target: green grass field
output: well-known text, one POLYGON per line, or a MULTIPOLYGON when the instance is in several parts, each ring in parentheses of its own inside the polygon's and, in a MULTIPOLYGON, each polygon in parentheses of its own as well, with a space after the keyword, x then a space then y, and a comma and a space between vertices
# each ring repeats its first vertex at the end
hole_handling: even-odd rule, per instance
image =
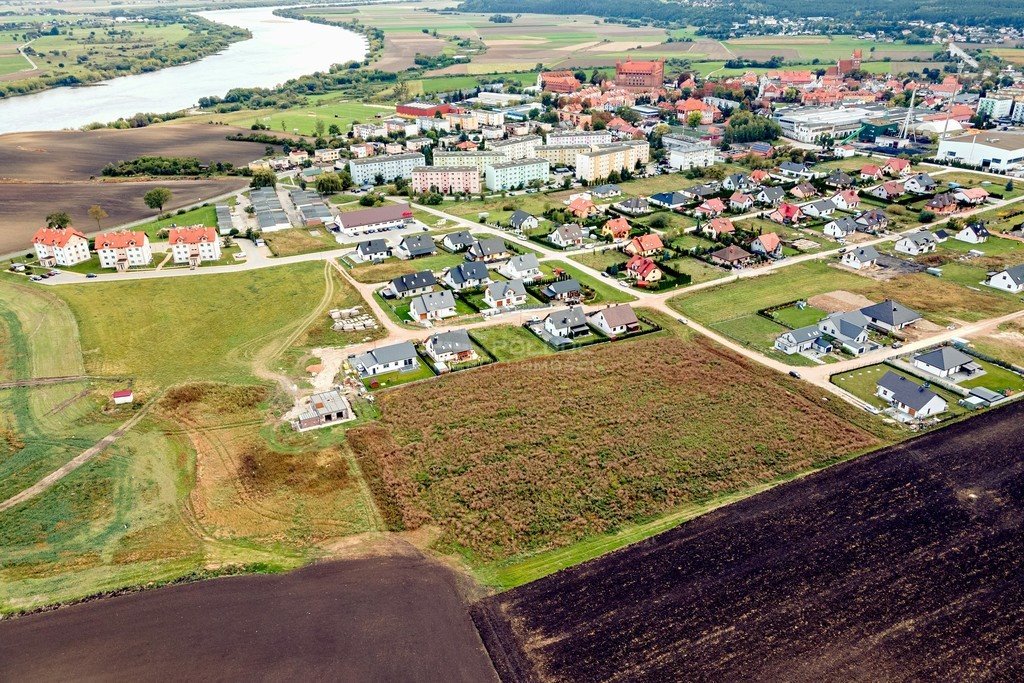
POLYGON ((792 329, 796 329, 808 326, 816 323, 828 315, 826 311, 810 306, 806 306, 801 310, 794 305, 781 309, 772 312, 772 316, 775 320, 792 329))
POLYGON ((594 290, 596 294, 594 300, 587 302, 592 304, 607 303, 626 303, 635 301, 636 297, 608 283, 592 277, 563 261, 550 261, 546 264, 553 268, 560 268, 572 277, 576 278, 581 284, 594 290))
POLYGON ((292 327, 300 317, 313 311, 324 293, 324 265, 312 262, 239 273, 212 274, 203 276, 63 286, 57 292, 68 303, 78 321, 87 368, 95 374, 115 374, 135 377, 137 381, 162 385, 198 379, 210 381, 251 381, 253 357, 259 350, 292 327), (106 304, 114 299, 120 303, 115 308, 106 304))
POLYGON ((217 227, 216 209, 213 205, 198 207, 181 214, 172 214, 169 218, 157 219, 140 225, 132 229, 145 231, 151 241, 164 240, 159 236, 160 230, 176 226, 184 226, 201 225, 213 227, 217 227))
POLYGON ((326 130, 332 125, 337 125, 342 135, 348 132, 353 122, 368 122, 378 118, 386 118, 394 113, 394 107, 383 105, 373 105, 335 99, 327 99, 309 106, 278 110, 246 110, 222 114, 204 114, 199 117, 189 117, 180 121, 195 121, 196 118, 233 125, 247 127, 257 123, 268 126, 271 132, 287 132, 310 136, 315 135, 316 121, 323 121, 326 130))
POLYGON ((465 261, 464 254, 454 254, 441 251, 434 255, 408 260, 403 260, 396 258, 390 258, 378 264, 364 263, 352 267, 351 272, 353 278, 359 282, 366 283, 378 283, 387 282, 399 276, 425 270, 437 272, 445 268, 453 267, 465 261))
POLYGON ((959 383, 959 386, 969 389, 979 387, 983 387, 995 391, 1015 394, 1024 391, 1024 378, 1004 368, 976 358, 976 362, 984 368, 985 374, 959 383))
POLYGON ((500 361, 515 361, 554 353, 553 349, 528 330, 519 326, 503 325, 477 329, 472 331, 473 336, 500 361))

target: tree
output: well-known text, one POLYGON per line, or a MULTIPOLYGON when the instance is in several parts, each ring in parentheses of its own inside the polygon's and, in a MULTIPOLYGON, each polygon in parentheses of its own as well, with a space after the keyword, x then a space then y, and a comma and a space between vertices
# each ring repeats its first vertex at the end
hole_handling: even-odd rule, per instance
POLYGON ((694 111, 687 115, 687 125, 691 128, 697 128, 701 123, 702 117, 702 113, 698 111, 694 111))
POLYGON ((253 174, 250 184, 251 188, 256 189, 266 187, 276 187, 277 178, 276 174, 270 169, 258 169, 253 174))
POLYGON ((98 229, 100 229, 102 220, 108 217, 107 212, 99 205, 97 204, 92 206, 88 210, 88 214, 91 219, 95 221, 98 229))
POLYGON ((339 192, 343 189, 341 180, 337 174, 332 172, 327 172, 320 175, 316 178, 315 185, 316 191, 322 195, 333 194, 339 192))
POLYGON ((326 131, 326 125, 323 120, 318 118, 315 122, 314 126, 314 130, 317 138, 322 138, 326 131))
POLYGON ((63 229, 68 227, 71 223, 71 217, 66 211, 59 211, 46 215, 46 227, 63 229))
POLYGON ((172 199, 173 194, 169 189, 162 187, 158 187, 152 189, 145 193, 143 200, 147 207, 161 211, 166 204, 172 199))
POLYGON ((338 137, 341 133, 340 127, 336 124, 332 123, 328 128, 328 132, 331 136, 338 137))

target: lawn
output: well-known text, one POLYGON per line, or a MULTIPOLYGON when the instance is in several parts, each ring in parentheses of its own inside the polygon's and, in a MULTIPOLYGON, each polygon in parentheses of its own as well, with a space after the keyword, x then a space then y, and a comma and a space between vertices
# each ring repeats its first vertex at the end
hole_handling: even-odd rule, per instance
POLYGON ((405 372, 399 371, 392 372, 362 379, 363 384, 369 389, 378 390, 397 386, 411 382, 434 377, 434 373, 426 362, 421 359, 419 365, 415 370, 405 372))
POLYGON ((590 304, 609 303, 626 303, 635 301, 636 297, 608 283, 592 277, 563 261, 547 261, 548 265, 553 268, 560 268, 570 276, 577 279, 581 284, 594 290, 596 295, 590 304))
POLYGON ((967 389, 983 387, 993 391, 1010 394, 1014 394, 1024 391, 1024 379, 1019 375, 999 366, 976 358, 976 362, 984 368, 985 374, 959 383, 958 385, 967 389))
POLYGON ((410 260, 403 260, 395 258, 388 259, 378 264, 366 263, 356 265, 351 268, 350 273, 355 280, 362 283, 370 283, 387 282, 402 275, 427 270, 438 272, 446 268, 453 267, 465 261, 464 255, 440 251, 436 254, 410 260))
POLYGON ((273 254, 279 257, 338 249, 342 246, 335 240, 331 232, 324 228, 314 228, 319 234, 314 236, 308 228, 293 228, 264 233, 262 237, 273 254))
POLYGON ((274 339, 294 330, 302 317, 312 314, 325 291, 325 265, 311 262, 245 272, 134 281, 61 286, 54 291, 67 302, 78 321, 87 370, 92 374, 133 376, 139 383, 163 385, 196 379, 230 381, 251 381, 253 357, 274 339), (119 301, 116 307, 109 306, 108 301, 119 301))
MULTIPOLYGON (((892 372, 898 375, 906 377, 919 385, 925 384, 923 380, 901 370, 882 364, 878 364, 835 375, 831 379, 832 383, 842 388, 862 400, 879 409, 888 407, 887 403, 875 394, 877 383, 886 372, 892 372)), ((966 410, 958 404, 960 397, 933 384, 930 389, 948 402, 948 411, 945 416, 961 414, 966 410)))
POLYGON ((471 333, 474 338, 500 361, 515 361, 554 353, 553 349, 528 330, 520 326, 508 325, 503 325, 475 329, 471 333))
POLYGON ((213 227, 217 227, 216 208, 212 205, 199 207, 179 214, 173 214, 168 217, 142 224, 131 229, 145 231, 151 241, 166 240, 166 236, 162 238, 159 234, 162 229, 180 226, 186 226, 201 225, 213 227))
POLYGON ((809 326, 815 324, 827 316, 827 312, 821 309, 812 306, 806 305, 801 309, 794 305, 785 308, 776 310, 771 313, 774 320, 792 329, 797 329, 809 326))
POLYGON ((667 265, 679 272, 690 276, 691 280, 690 284, 694 285, 722 278, 728 276, 729 272, 717 267, 706 263, 695 258, 687 257, 682 257, 666 261, 667 265))
POLYGON ((607 249, 599 251, 596 250, 571 256, 570 259, 589 267, 601 271, 605 271, 609 266, 622 265, 630 258, 628 256, 617 249, 607 249))
POLYGON ((1006 191, 1006 184, 1010 179, 1001 180, 992 176, 964 171, 956 170, 937 175, 935 179, 947 186, 954 183, 962 187, 982 187, 991 193, 1001 196, 1006 199, 1014 199, 1024 194, 1024 181, 1019 179, 1013 180, 1013 190, 1006 191))
POLYGON ((440 551, 459 553, 477 568, 558 548, 699 504, 880 445, 880 438, 846 420, 869 421, 841 402, 823 402, 819 391, 742 360, 705 341, 660 335, 559 354, 557 364, 543 358, 498 365, 380 394, 381 422, 347 431, 348 438, 370 480, 379 508, 391 529, 415 529, 429 524, 439 532, 434 545, 440 551), (446 397, 459 395, 463 409, 451 411, 446 397), (788 392, 786 402, 776 400, 782 388, 788 392))

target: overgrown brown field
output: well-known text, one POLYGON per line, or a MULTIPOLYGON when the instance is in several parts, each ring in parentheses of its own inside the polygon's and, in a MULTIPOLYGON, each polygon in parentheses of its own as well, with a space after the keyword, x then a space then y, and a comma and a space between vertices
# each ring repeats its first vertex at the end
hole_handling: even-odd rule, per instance
POLYGON ((567 545, 587 535, 607 532, 623 524, 659 515, 674 508, 798 472, 880 444, 881 439, 848 421, 856 411, 836 402, 824 403, 822 393, 753 365, 708 342, 660 336, 481 369, 379 394, 382 421, 347 432, 387 523, 397 529, 433 525, 440 527, 439 547, 463 552, 475 560, 486 561, 548 547, 567 545))

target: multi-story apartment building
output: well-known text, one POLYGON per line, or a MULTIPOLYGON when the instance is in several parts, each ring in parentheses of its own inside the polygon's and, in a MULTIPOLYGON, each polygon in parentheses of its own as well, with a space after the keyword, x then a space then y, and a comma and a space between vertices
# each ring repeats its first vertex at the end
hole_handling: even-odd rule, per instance
POLYGON ((140 267, 150 264, 152 260, 152 251, 147 234, 143 231, 132 231, 124 230, 97 235, 95 239, 95 249, 99 257, 101 267, 115 269, 120 272, 125 271, 132 267, 140 267))
POLYGON ((476 167, 472 166, 451 167, 437 166, 421 166, 412 171, 412 187, 415 192, 420 193, 435 191, 444 194, 453 194, 466 193, 475 194, 480 192, 480 174, 476 167))
POLYGON ((220 241, 215 228, 198 225, 189 227, 171 228, 168 235, 168 241, 172 251, 173 263, 186 264, 195 268, 203 262, 216 261, 221 258, 221 248, 220 241))
POLYGON ((590 146, 600 144, 609 144, 613 142, 613 136, 611 131, 594 131, 568 130, 566 131, 553 131, 547 135, 546 143, 548 146, 573 144, 590 146))
POLYGON ((90 256, 88 241, 82 233, 72 228, 41 228, 35 234, 32 241, 36 253, 40 263, 43 267, 69 266, 86 261, 90 256))
POLYGON ((505 116, 503 112, 490 110, 474 110, 472 113, 475 117, 479 126, 503 126, 505 123, 505 116))
POLYGON ((542 139, 536 135, 525 135, 527 136, 512 137, 502 140, 497 140, 492 142, 487 145, 492 151, 497 151, 502 153, 510 160, 517 160, 527 158, 533 158, 537 156, 535 152, 536 148, 542 144, 542 139))
POLYGON ((549 164, 547 160, 538 158, 532 158, 493 164, 487 167, 485 173, 485 183, 487 188, 493 191, 500 191, 529 186, 535 180, 546 182, 549 176, 549 164))
POLYGON ((664 146, 668 151, 668 160, 670 167, 677 170, 711 166, 715 163, 716 153, 715 148, 708 144, 703 142, 668 136, 662 138, 664 146))
POLYGON ((411 178, 413 168, 425 165, 425 156, 420 153, 406 153, 394 155, 376 156, 363 159, 353 159, 349 161, 349 172, 354 183, 358 185, 373 183, 378 176, 382 177, 385 182, 400 178, 411 178))
POLYGON ((636 166, 638 162, 642 164, 649 160, 649 144, 645 141, 625 141, 618 144, 600 145, 589 151, 577 153, 575 174, 577 178, 591 182, 606 178, 613 172, 620 173, 624 170, 632 171, 636 166))
POLYGON ((499 151, 484 150, 482 151, 438 151, 433 154, 433 164, 437 167, 455 167, 472 166, 477 169, 479 173, 484 173, 486 168, 494 164, 508 161, 507 157, 499 151))
POLYGON ((574 166, 576 162, 576 157, 578 153, 590 151, 590 146, 582 144, 566 144, 562 145, 546 145, 535 147, 535 153, 537 157, 546 159, 553 166, 574 166))

